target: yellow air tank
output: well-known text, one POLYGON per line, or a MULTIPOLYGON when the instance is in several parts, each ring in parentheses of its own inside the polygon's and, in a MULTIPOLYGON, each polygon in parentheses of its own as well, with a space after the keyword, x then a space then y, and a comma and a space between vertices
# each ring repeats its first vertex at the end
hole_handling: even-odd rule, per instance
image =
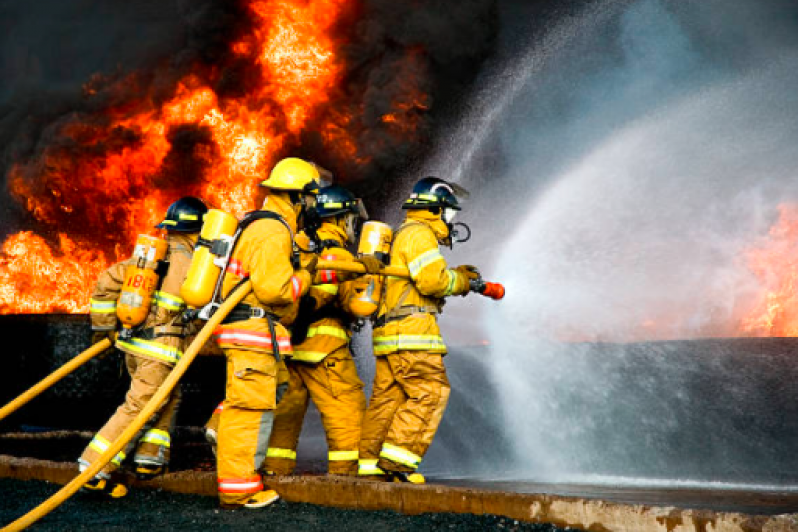
POLYGON ((232 251, 233 241, 238 225, 238 221, 233 215, 217 209, 210 209, 206 215, 185 282, 181 287, 181 296, 187 305, 196 308, 200 308, 211 302, 220 275, 232 251))
POLYGON ((391 227, 383 222, 373 221, 368 221, 363 226, 358 247, 358 256, 372 255, 387 264, 390 252, 393 234, 391 227))
MULTIPOLYGON (((393 232, 390 226, 384 223, 376 221, 370 221, 365 223, 362 229, 358 249, 358 256, 372 255, 387 264, 390 254, 393 232)), ((362 278, 355 287, 355 292, 349 304, 350 310, 356 316, 362 318, 370 317, 377 311, 382 292, 384 277, 376 275, 370 275, 362 278)))
POLYGON ((166 241, 157 237, 145 235, 138 235, 133 255, 135 262, 127 267, 125 278, 117 305, 117 315, 124 328, 128 330, 144 322, 149 313, 153 295, 158 285, 159 277, 157 270, 160 262, 165 258, 168 246, 166 241))

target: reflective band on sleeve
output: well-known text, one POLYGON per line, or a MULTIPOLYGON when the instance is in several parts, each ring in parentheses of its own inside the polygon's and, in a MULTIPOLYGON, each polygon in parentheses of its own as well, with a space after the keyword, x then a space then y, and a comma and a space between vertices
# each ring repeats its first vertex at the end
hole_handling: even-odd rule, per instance
POLYGON ((414 281, 423 268, 439 260, 443 261, 445 259, 437 248, 423 253, 408 264, 408 268, 414 281))
POLYGON ((321 270, 319 273, 321 279, 324 283, 328 283, 337 284, 339 281, 336 270, 321 270))
POLYGON ((145 434, 140 441, 143 442, 150 443, 161 446, 161 447, 170 448, 170 436, 168 432, 162 430, 156 429, 149 429, 145 434))
POLYGON ((292 286, 292 297, 293 301, 297 301, 301 294, 302 288, 302 284, 300 280, 297 276, 292 276, 291 280, 292 286))
POLYGON ((267 458, 279 458, 283 459, 296 460, 297 455, 296 451, 291 449, 275 448, 269 447, 267 451, 267 458))
POLYGON ((184 301, 179 297, 158 290, 155 294, 155 301, 158 306, 168 310, 175 311, 180 311, 184 305, 184 301))
POLYGON ((215 408, 214 413, 214 414, 223 412, 224 407, 224 403, 222 402, 215 408))
POLYGON ((385 442, 380 453, 380 457, 411 468, 417 469, 421 462, 422 458, 415 454, 405 449, 385 442))
POLYGON ((310 327, 307 332, 307 338, 309 338, 320 335, 324 335, 331 336, 342 339, 348 340, 351 334, 346 330, 342 328, 334 326, 319 326, 317 327, 310 327))
POLYGON ((255 476, 243 479, 231 478, 218 478, 218 491, 221 493, 256 493, 264 489, 260 476, 255 476))
MULTIPOLYGON (((244 329, 231 329, 219 327, 214 332, 214 338, 219 346, 223 348, 241 346, 272 349, 272 340, 271 335, 267 332, 262 332, 244 329)), ((281 352, 286 353, 292 352, 292 347, 290 337, 284 336, 278 336, 278 345, 281 352)))
POLYGON ((332 295, 337 295, 339 290, 339 286, 335 284, 319 284, 317 285, 313 285, 312 289, 316 289, 332 295))
POLYGON ((359 459, 358 475, 383 475, 385 474, 383 470, 377 466, 378 462, 378 459, 359 459))
POLYGON ((97 300, 92 298, 90 301, 90 312, 97 314, 104 314, 115 313, 116 311, 117 304, 116 300, 110 301, 97 300))
POLYGON ((456 281, 457 277, 456 273, 452 270, 446 270, 448 278, 448 283, 446 288, 444 294, 448 296, 452 294, 456 281))
POLYGON ((351 451, 328 451, 328 461, 353 461, 358 460, 359 456, 359 451, 355 450, 351 451))
MULTIPOLYGON (((102 454, 107 451, 110 446, 110 442, 99 434, 96 434, 89 444, 90 449, 91 448, 100 454, 102 454)), ((124 460, 126 456, 125 453, 120 451, 110 462, 118 467, 124 460)))
POLYGON ((230 258, 226 271, 231 273, 241 278, 245 278, 249 277, 249 273, 245 271, 242 264, 239 259, 230 258))
POLYGON ((373 338, 374 354, 388 354, 403 350, 418 351, 446 352, 446 347, 442 338, 438 335, 404 335, 378 336, 373 338))
POLYGON ((183 354, 181 350, 175 347, 171 347, 155 341, 151 341, 133 337, 128 340, 117 340, 117 346, 121 348, 129 350, 137 354, 151 357, 171 364, 175 364, 179 361, 183 354))

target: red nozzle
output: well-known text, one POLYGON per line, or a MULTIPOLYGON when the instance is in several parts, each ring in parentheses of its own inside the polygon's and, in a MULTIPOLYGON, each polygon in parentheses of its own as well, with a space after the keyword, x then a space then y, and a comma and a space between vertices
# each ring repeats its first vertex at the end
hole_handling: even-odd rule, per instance
POLYGON ((484 296, 496 300, 501 300, 505 295, 505 288, 501 283, 486 282, 484 290, 480 293, 484 296))

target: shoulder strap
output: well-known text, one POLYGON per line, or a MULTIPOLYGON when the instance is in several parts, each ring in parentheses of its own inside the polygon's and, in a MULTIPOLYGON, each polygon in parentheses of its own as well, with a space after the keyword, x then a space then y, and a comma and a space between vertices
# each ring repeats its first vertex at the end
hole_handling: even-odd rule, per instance
MULTIPOLYGON (((391 318, 398 315, 400 310, 408 296, 409 296, 414 285, 412 280, 409 280, 405 288, 394 306, 383 314, 386 318, 391 318)), ((424 223, 411 220, 404 223, 400 227, 395 233, 393 237, 393 242, 395 242, 398 235, 406 229, 414 225, 420 225, 424 226, 424 223)), ((386 298, 387 290, 383 289, 382 292, 382 299, 386 298)))
POLYGON ((323 240, 319 243, 321 244, 321 249, 329 249, 336 248, 345 249, 343 245, 339 242, 335 240, 331 239, 325 239, 327 240, 323 240))
POLYGON ((271 211, 257 210, 245 214, 239 222, 239 227, 242 231, 253 222, 263 219, 270 219, 278 221, 285 226, 291 236, 292 242, 294 239, 294 234, 291 228, 285 219, 280 215, 271 211))

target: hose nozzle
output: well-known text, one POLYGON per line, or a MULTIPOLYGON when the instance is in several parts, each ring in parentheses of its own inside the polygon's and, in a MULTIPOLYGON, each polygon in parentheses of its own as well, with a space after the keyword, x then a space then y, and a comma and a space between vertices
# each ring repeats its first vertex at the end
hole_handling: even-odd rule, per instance
POLYGON ((470 280, 470 286, 471 290, 494 300, 501 300, 505 295, 505 288, 501 283, 487 282, 480 278, 470 280))

